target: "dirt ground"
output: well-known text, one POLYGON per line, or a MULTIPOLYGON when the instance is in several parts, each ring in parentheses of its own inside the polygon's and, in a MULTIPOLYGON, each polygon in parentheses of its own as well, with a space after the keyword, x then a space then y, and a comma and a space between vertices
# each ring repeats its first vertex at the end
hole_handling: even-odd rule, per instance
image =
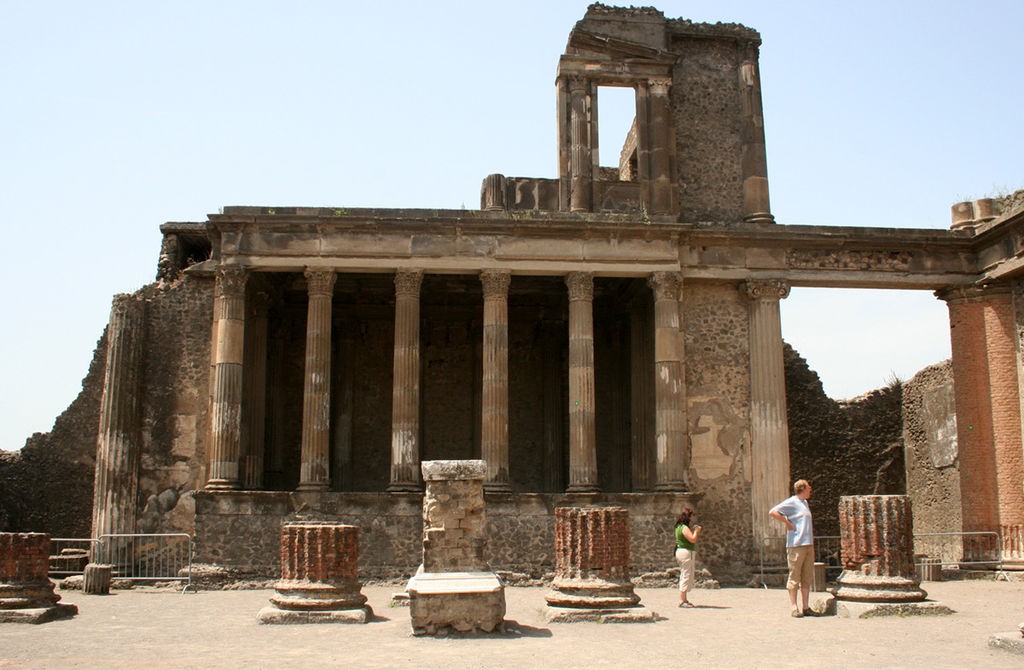
POLYGON ((987 647, 991 634, 1013 631, 1024 618, 1024 582, 925 582, 930 598, 957 610, 950 616, 890 617, 862 620, 833 617, 791 619, 784 590, 741 588, 695 591, 690 598, 701 606, 694 609, 677 609, 677 593, 671 589, 638 589, 643 604, 661 616, 657 622, 640 624, 544 623, 544 588, 507 588, 506 633, 432 638, 411 636, 408 608, 388 606, 395 587, 363 587, 376 616, 368 624, 259 625, 255 614, 267 603, 271 591, 209 591, 191 594, 145 589, 115 591, 109 596, 86 595, 78 591, 60 591, 64 602, 78 605, 80 613, 74 618, 39 625, 0 623, 0 668, 144 668, 148 670, 191 668, 445 668, 642 668, 654 670, 670 667, 731 668, 1024 668, 1024 656, 987 647))

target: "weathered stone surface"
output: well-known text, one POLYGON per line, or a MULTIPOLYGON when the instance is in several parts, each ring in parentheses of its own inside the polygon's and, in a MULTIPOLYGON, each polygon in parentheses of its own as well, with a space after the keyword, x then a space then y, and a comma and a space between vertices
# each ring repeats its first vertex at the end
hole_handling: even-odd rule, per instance
POLYGON ((865 619, 886 616, 940 616, 954 614, 954 610, 945 605, 935 602, 858 602, 847 600, 838 600, 836 604, 836 614, 841 617, 865 619))
POLYGON ((1018 631, 993 634, 989 639, 988 646, 990 647, 1004 650, 1019 655, 1024 655, 1024 636, 1018 631))

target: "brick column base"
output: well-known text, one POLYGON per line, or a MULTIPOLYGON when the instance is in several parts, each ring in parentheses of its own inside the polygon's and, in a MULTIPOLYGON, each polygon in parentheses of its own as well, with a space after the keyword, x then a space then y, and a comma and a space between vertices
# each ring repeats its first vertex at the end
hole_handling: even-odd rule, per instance
POLYGON ((76 605, 57 603, 62 598, 54 592, 54 586, 48 575, 50 536, 43 533, 0 533, 0 622, 29 623, 37 624, 78 614, 76 605))

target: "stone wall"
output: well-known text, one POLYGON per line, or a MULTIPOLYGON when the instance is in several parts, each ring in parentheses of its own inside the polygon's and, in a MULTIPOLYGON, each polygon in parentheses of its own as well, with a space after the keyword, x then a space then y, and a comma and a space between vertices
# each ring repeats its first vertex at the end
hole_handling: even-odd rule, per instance
POLYGON ((852 400, 840 402, 826 397, 818 376, 790 346, 785 345, 785 361, 792 479, 808 479, 815 488, 812 503, 815 531, 817 536, 839 536, 838 505, 841 496, 904 494, 906 490, 903 459, 902 414, 902 384, 895 380, 887 387, 870 392, 852 400))
POLYGON ((750 486, 750 443, 748 407, 750 395, 748 301, 733 284, 691 284, 684 284, 682 304, 686 352, 687 409, 692 451, 689 476, 691 489, 704 495, 696 508, 707 531, 702 537, 699 561, 720 571, 731 571, 753 563, 750 486))
POLYGON ((958 465, 958 449, 951 363, 947 361, 925 368, 904 384, 903 403, 905 454, 907 489, 913 503, 914 532, 956 532, 962 529, 960 479, 958 465))
MULTIPOLYGON (((280 526, 285 522, 313 520, 352 524, 360 527, 360 573, 364 578, 396 580, 410 577, 422 560, 422 495, 417 493, 310 493, 237 491, 196 493, 196 562, 219 565, 235 577, 271 579, 278 575, 280 526)), ((561 505, 599 504, 621 506, 630 510, 632 573, 662 572, 675 565, 671 546, 674 520, 684 507, 696 504, 688 494, 485 494, 488 531, 486 559, 493 570, 510 572, 540 579, 554 570, 554 509, 561 505)))

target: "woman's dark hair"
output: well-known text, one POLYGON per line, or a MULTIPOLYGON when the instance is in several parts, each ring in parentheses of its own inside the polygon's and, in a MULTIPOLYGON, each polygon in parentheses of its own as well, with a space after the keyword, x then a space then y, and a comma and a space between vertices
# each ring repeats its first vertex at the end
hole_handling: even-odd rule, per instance
POLYGON ((675 524, 677 527, 681 525, 689 525, 692 518, 695 512, 692 508, 685 508, 679 516, 678 516, 675 524))

